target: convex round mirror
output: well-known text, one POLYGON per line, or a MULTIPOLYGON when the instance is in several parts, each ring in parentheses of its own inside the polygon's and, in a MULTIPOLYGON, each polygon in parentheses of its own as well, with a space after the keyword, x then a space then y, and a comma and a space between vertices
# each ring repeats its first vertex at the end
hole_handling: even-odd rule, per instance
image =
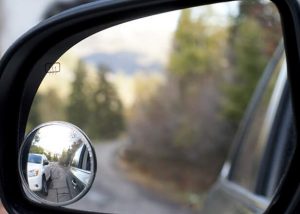
POLYGON ((83 131, 71 124, 64 122, 51 122, 40 125, 27 135, 21 147, 19 155, 19 170, 23 183, 26 194, 31 198, 41 203, 56 206, 66 205, 74 202, 83 197, 89 190, 94 180, 96 171, 96 158, 95 153, 90 141, 83 131))

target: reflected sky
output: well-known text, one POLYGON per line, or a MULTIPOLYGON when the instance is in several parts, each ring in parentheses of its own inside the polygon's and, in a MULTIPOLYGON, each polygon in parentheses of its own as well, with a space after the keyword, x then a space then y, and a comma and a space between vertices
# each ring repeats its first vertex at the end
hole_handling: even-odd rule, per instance
POLYGON ((41 147, 45 150, 54 154, 61 154, 62 151, 68 149, 72 144, 75 141, 83 137, 77 132, 76 132, 68 127, 63 126, 49 125, 51 126, 44 127, 40 129, 39 130, 37 134, 38 134, 41 140, 40 141, 36 143, 36 145, 41 147))
MULTIPOLYGON (((79 43, 70 50, 80 57, 84 58, 100 51, 106 53, 110 54, 122 51, 126 52, 137 53, 143 56, 143 57, 139 59, 142 63, 157 62, 164 65, 167 63, 168 57, 167 57, 171 47, 173 33, 175 32, 181 11, 174 11, 165 13, 144 18, 136 20, 113 27, 106 30, 86 39, 79 43)), ((198 17, 201 14, 212 13, 216 14, 214 21, 220 24, 220 19, 222 24, 228 23, 228 17, 236 15, 238 11, 237 10, 238 2, 231 2, 224 4, 216 4, 204 9, 200 7, 193 8, 194 15, 198 17)))

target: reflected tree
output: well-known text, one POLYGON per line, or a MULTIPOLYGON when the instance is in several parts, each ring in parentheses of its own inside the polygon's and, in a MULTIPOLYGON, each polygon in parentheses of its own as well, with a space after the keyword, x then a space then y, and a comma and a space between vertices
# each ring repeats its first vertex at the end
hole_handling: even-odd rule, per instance
POLYGON ((101 65, 98 70, 98 74, 97 85, 95 90, 92 94, 91 98, 92 100, 91 104, 90 125, 90 136, 93 138, 108 139, 112 138, 117 137, 120 132, 124 129, 123 108, 121 101, 113 85, 107 80, 106 75, 111 71, 106 67, 101 65))
MULTIPOLYGON (((81 139, 77 139, 79 140, 73 142, 69 147, 68 149, 64 149, 58 160, 60 165, 66 166, 70 166, 75 153, 77 150, 83 143, 81 139)), ((54 158, 56 158, 55 156, 54 158)))
POLYGON ((47 158, 49 161, 53 161, 53 156, 51 152, 46 152, 45 154, 47 158))
POLYGON ((72 90, 69 98, 69 102, 67 108, 66 107, 67 120, 72 123, 83 129, 87 129, 89 117, 89 108, 87 95, 86 88, 86 72, 84 63, 80 60, 78 63, 77 69, 75 72, 75 78, 72 84, 72 90))
POLYGON ((41 154, 45 154, 45 152, 43 148, 39 146, 33 145, 30 147, 30 151, 28 152, 32 153, 41 154))
POLYGON ((241 14, 228 20, 228 24, 216 22, 221 17, 215 17, 208 8, 205 12, 193 14, 193 10, 183 10, 180 17, 173 41, 173 47, 170 54, 166 83, 158 89, 156 93, 149 100, 136 99, 140 101, 135 103, 129 123, 130 138, 133 142, 127 150, 128 159, 136 158, 135 163, 139 163, 145 168, 149 167, 154 176, 158 176, 158 165, 164 163, 170 171, 175 161, 183 163, 184 169, 194 166, 198 171, 192 176, 176 168, 172 173, 177 181, 188 180, 197 188, 207 188, 214 182, 225 159, 236 128, 235 124, 239 121, 268 58, 278 44, 279 38, 275 39, 273 34, 281 35, 277 28, 269 27, 266 23, 273 23, 278 27, 277 18, 270 15, 266 21, 260 14, 266 14, 265 10, 271 11, 268 3, 263 3, 258 6, 251 1, 254 6, 249 10, 243 10, 244 4, 240 4, 241 14), (197 181, 192 179, 200 175, 197 181), (224 88, 224 82, 229 84, 224 88), (150 164, 156 162, 155 166, 150 164))
POLYGON ((230 73, 232 81, 225 85, 225 93, 224 114, 228 121, 230 121, 235 128, 237 126, 244 112, 259 79, 267 63, 268 59, 270 59, 281 38, 281 26, 279 14, 276 8, 272 2, 266 2, 258 4, 254 4, 254 1, 244 1, 239 4, 240 14, 233 19, 233 23, 230 34, 231 34, 229 43, 230 47, 229 53, 232 72, 230 73))
POLYGON ((28 121, 27 126, 27 131, 29 131, 33 129, 34 127, 38 126, 41 122, 40 101, 41 103, 42 98, 42 94, 41 96, 38 92, 35 96, 34 100, 31 107, 28 121))

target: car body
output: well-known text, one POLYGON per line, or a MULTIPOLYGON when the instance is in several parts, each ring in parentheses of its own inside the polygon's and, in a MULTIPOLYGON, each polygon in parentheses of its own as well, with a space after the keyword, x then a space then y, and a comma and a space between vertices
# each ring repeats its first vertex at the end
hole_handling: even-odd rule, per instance
POLYGON ((84 190, 84 189, 88 184, 91 174, 90 157, 86 146, 85 145, 81 145, 75 152, 73 157, 71 163, 68 175, 67 176, 67 182, 70 190, 70 194, 71 194, 73 198, 75 197, 84 190))
POLYGON ((224 165, 219 179, 210 192, 204 207, 204 213, 262 213, 266 210, 270 203, 272 198, 275 193, 289 163, 291 155, 295 148, 296 142, 294 135, 294 126, 293 115, 291 105, 291 97, 287 80, 287 71, 283 44, 280 44, 269 63, 262 77, 244 118, 236 137, 230 156, 224 165))
POLYGON ((49 165, 49 162, 47 158, 44 154, 29 153, 28 157, 27 170, 27 175, 28 179, 29 187, 32 191, 40 191, 44 194, 47 194, 47 183, 49 180, 51 176, 49 165))

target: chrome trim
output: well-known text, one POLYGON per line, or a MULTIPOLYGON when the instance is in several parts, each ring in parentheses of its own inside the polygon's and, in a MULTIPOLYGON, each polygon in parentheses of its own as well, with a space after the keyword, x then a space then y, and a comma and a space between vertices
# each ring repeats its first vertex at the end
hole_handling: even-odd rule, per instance
POLYGON ((245 205, 250 208, 253 208, 253 205, 255 205, 255 207, 259 209, 264 210, 267 208, 270 203, 270 200, 265 197, 257 195, 253 193, 239 185, 235 183, 224 178, 222 178, 219 180, 222 187, 222 190, 226 192, 236 199, 237 200, 245 205))

